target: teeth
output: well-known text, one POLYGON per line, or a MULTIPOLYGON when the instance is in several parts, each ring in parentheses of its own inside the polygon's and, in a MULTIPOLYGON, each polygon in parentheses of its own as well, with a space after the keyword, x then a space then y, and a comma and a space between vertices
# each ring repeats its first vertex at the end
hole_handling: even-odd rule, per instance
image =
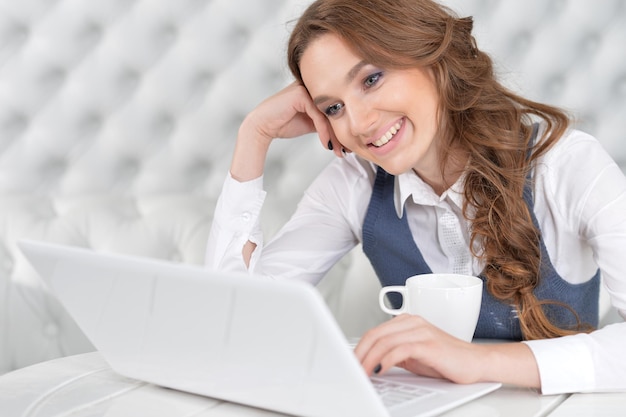
POLYGON ((380 147, 384 145, 389 142, 394 135, 395 135, 402 125, 402 120, 401 120, 393 126, 384 134, 377 140, 372 143, 375 147, 380 147))

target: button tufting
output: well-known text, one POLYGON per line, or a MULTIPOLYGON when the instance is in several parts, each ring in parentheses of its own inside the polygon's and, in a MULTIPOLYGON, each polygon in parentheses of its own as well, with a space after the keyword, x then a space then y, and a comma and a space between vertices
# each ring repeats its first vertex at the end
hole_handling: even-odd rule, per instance
POLYGON ((531 33, 527 31, 523 31, 518 34, 512 39, 512 49, 515 50, 515 53, 523 53, 528 50, 532 43, 533 37, 531 33))
POLYGON ((42 87, 47 90, 54 90, 58 88, 63 82, 66 76, 66 71, 61 68, 52 68, 42 74, 39 81, 42 87))
POLYGON ((79 39, 84 43, 88 44, 92 44, 96 42, 101 37, 102 33, 102 29, 97 23, 91 22, 84 25, 81 29, 77 37, 79 39))
POLYGON ((279 90, 283 86, 285 82, 285 78, 283 73, 277 70, 269 70, 264 78, 265 78, 266 82, 268 86, 275 90, 279 90))
POLYGON ((134 177, 139 171, 139 162, 133 159, 126 159, 119 163, 118 170, 118 177, 121 178, 128 179, 134 177))
POLYGON ((229 42, 235 50, 245 47, 243 46, 248 42, 250 38, 250 34, 246 30, 242 28, 233 28, 232 32, 229 37, 229 42))
POLYGON ((161 27, 158 34, 157 38, 163 46, 169 45, 173 43, 177 37, 178 30, 177 30, 176 26, 170 24, 166 24, 161 27))
POLYGON ((140 74, 136 71, 130 68, 127 68, 118 75, 117 82, 123 92, 124 91, 129 92, 133 90, 138 86, 140 78, 140 74))
POLYGON ((87 113, 82 117, 78 123, 78 129, 82 136, 90 136, 100 129, 103 123, 102 117, 95 113, 87 113))
POLYGON ((59 332, 59 328, 57 324, 50 322, 44 326, 43 332, 45 336, 49 338, 53 338, 57 336, 59 332))
POLYGON ((17 23, 12 26, 8 39, 12 39, 12 43, 16 44, 20 44, 24 42, 28 38, 29 34, 29 28, 21 23, 17 23))
POLYGON ((53 179, 59 178, 66 170, 67 166, 67 162, 63 159, 59 158, 49 158, 45 163, 42 168, 42 179, 48 180, 53 179))
POLYGON ((201 90, 205 90, 209 88, 212 84, 215 77, 214 73, 208 72, 199 72, 193 77, 192 82, 194 89, 201 90))
POLYGON ((152 124, 152 128, 153 132, 156 136, 161 137, 169 136, 173 131, 175 127, 175 118, 168 114, 162 113, 156 116, 152 124))
POLYGON ((24 114, 20 113, 12 113, 5 118, 2 122, 1 128, 2 130, 2 143, 7 139, 16 137, 23 133, 27 127, 28 123, 28 119, 24 114))
POLYGON ((565 85, 565 81, 563 75, 559 74, 548 78, 545 85, 545 90, 548 95, 553 97, 559 95, 563 92, 565 85))
POLYGON ((595 33, 591 33, 586 36, 581 40, 580 45, 580 51, 584 54, 589 54, 595 52, 600 44, 601 38, 599 34, 595 33))
POLYGON ((187 171, 187 177, 191 179, 197 179, 198 181, 202 181, 209 176, 210 171, 212 166, 210 162, 205 160, 198 160, 189 164, 187 171))

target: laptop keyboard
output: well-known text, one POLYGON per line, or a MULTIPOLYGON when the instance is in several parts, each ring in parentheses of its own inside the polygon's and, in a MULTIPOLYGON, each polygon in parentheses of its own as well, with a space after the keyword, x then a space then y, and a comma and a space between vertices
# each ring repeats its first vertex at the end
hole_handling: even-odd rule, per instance
POLYGON ((437 391, 431 390, 427 388, 417 386, 383 379, 374 377, 369 378, 380 396, 385 406, 389 408, 420 400, 437 394, 437 391))
MULTIPOLYGON (((387 408, 391 408, 397 406, 424 399, 435 395, 439 392, 423 387, 405 383, 398 382, 376 377, 370 377, 371 382, 387 408)), ((355 348, 358 342, 359 338, 353 338, 349 340, 349 345, 351 349, 355 348)))

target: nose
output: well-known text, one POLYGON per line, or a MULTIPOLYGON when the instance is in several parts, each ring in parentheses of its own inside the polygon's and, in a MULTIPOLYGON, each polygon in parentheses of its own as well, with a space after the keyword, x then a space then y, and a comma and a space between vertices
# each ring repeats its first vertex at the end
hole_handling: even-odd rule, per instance
POLYGON ((376 113, 366 101, 362 99, 355 99, 346 104, 345 110, 349 121, 350 132, 353 136, 358 137, 369 138, 373 132, 376 119, 376 113))

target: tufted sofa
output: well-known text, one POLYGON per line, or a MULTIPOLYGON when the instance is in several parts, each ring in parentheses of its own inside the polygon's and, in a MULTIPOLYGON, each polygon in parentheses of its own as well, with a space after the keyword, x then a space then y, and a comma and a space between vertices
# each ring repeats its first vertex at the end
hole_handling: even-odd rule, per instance
MULTIPOLYGON (((258 102, 290 81, 283 56, 290 25, 309 0, 57 0, 0 0, 0 373, 52 358, 94 349, 36 276, 15 245, 22 237, 201 265, 214 206, 229 165, 237 128, 245 114, 258 102)), ((626 170, 626 1, 532 0, 509 2, 489 0, 451 0, 445 2, 462 14, 475 16, 477 44, 494 55, 502 78, 512 88, 534 98, 566 107, 577 116, 577 125, 597 136, 622 167, 626 170)), ((278 141, 270 152, 266 175, 268 198, 262 217, 266 235, 271 236, 289 216, 305 187, 333 156, 312 136, 301 141, 278 141)), ((319 286, 347 335, 354 336, 385 318, 375 307, 378 283, 358 247, 337 265, 319 286)))

